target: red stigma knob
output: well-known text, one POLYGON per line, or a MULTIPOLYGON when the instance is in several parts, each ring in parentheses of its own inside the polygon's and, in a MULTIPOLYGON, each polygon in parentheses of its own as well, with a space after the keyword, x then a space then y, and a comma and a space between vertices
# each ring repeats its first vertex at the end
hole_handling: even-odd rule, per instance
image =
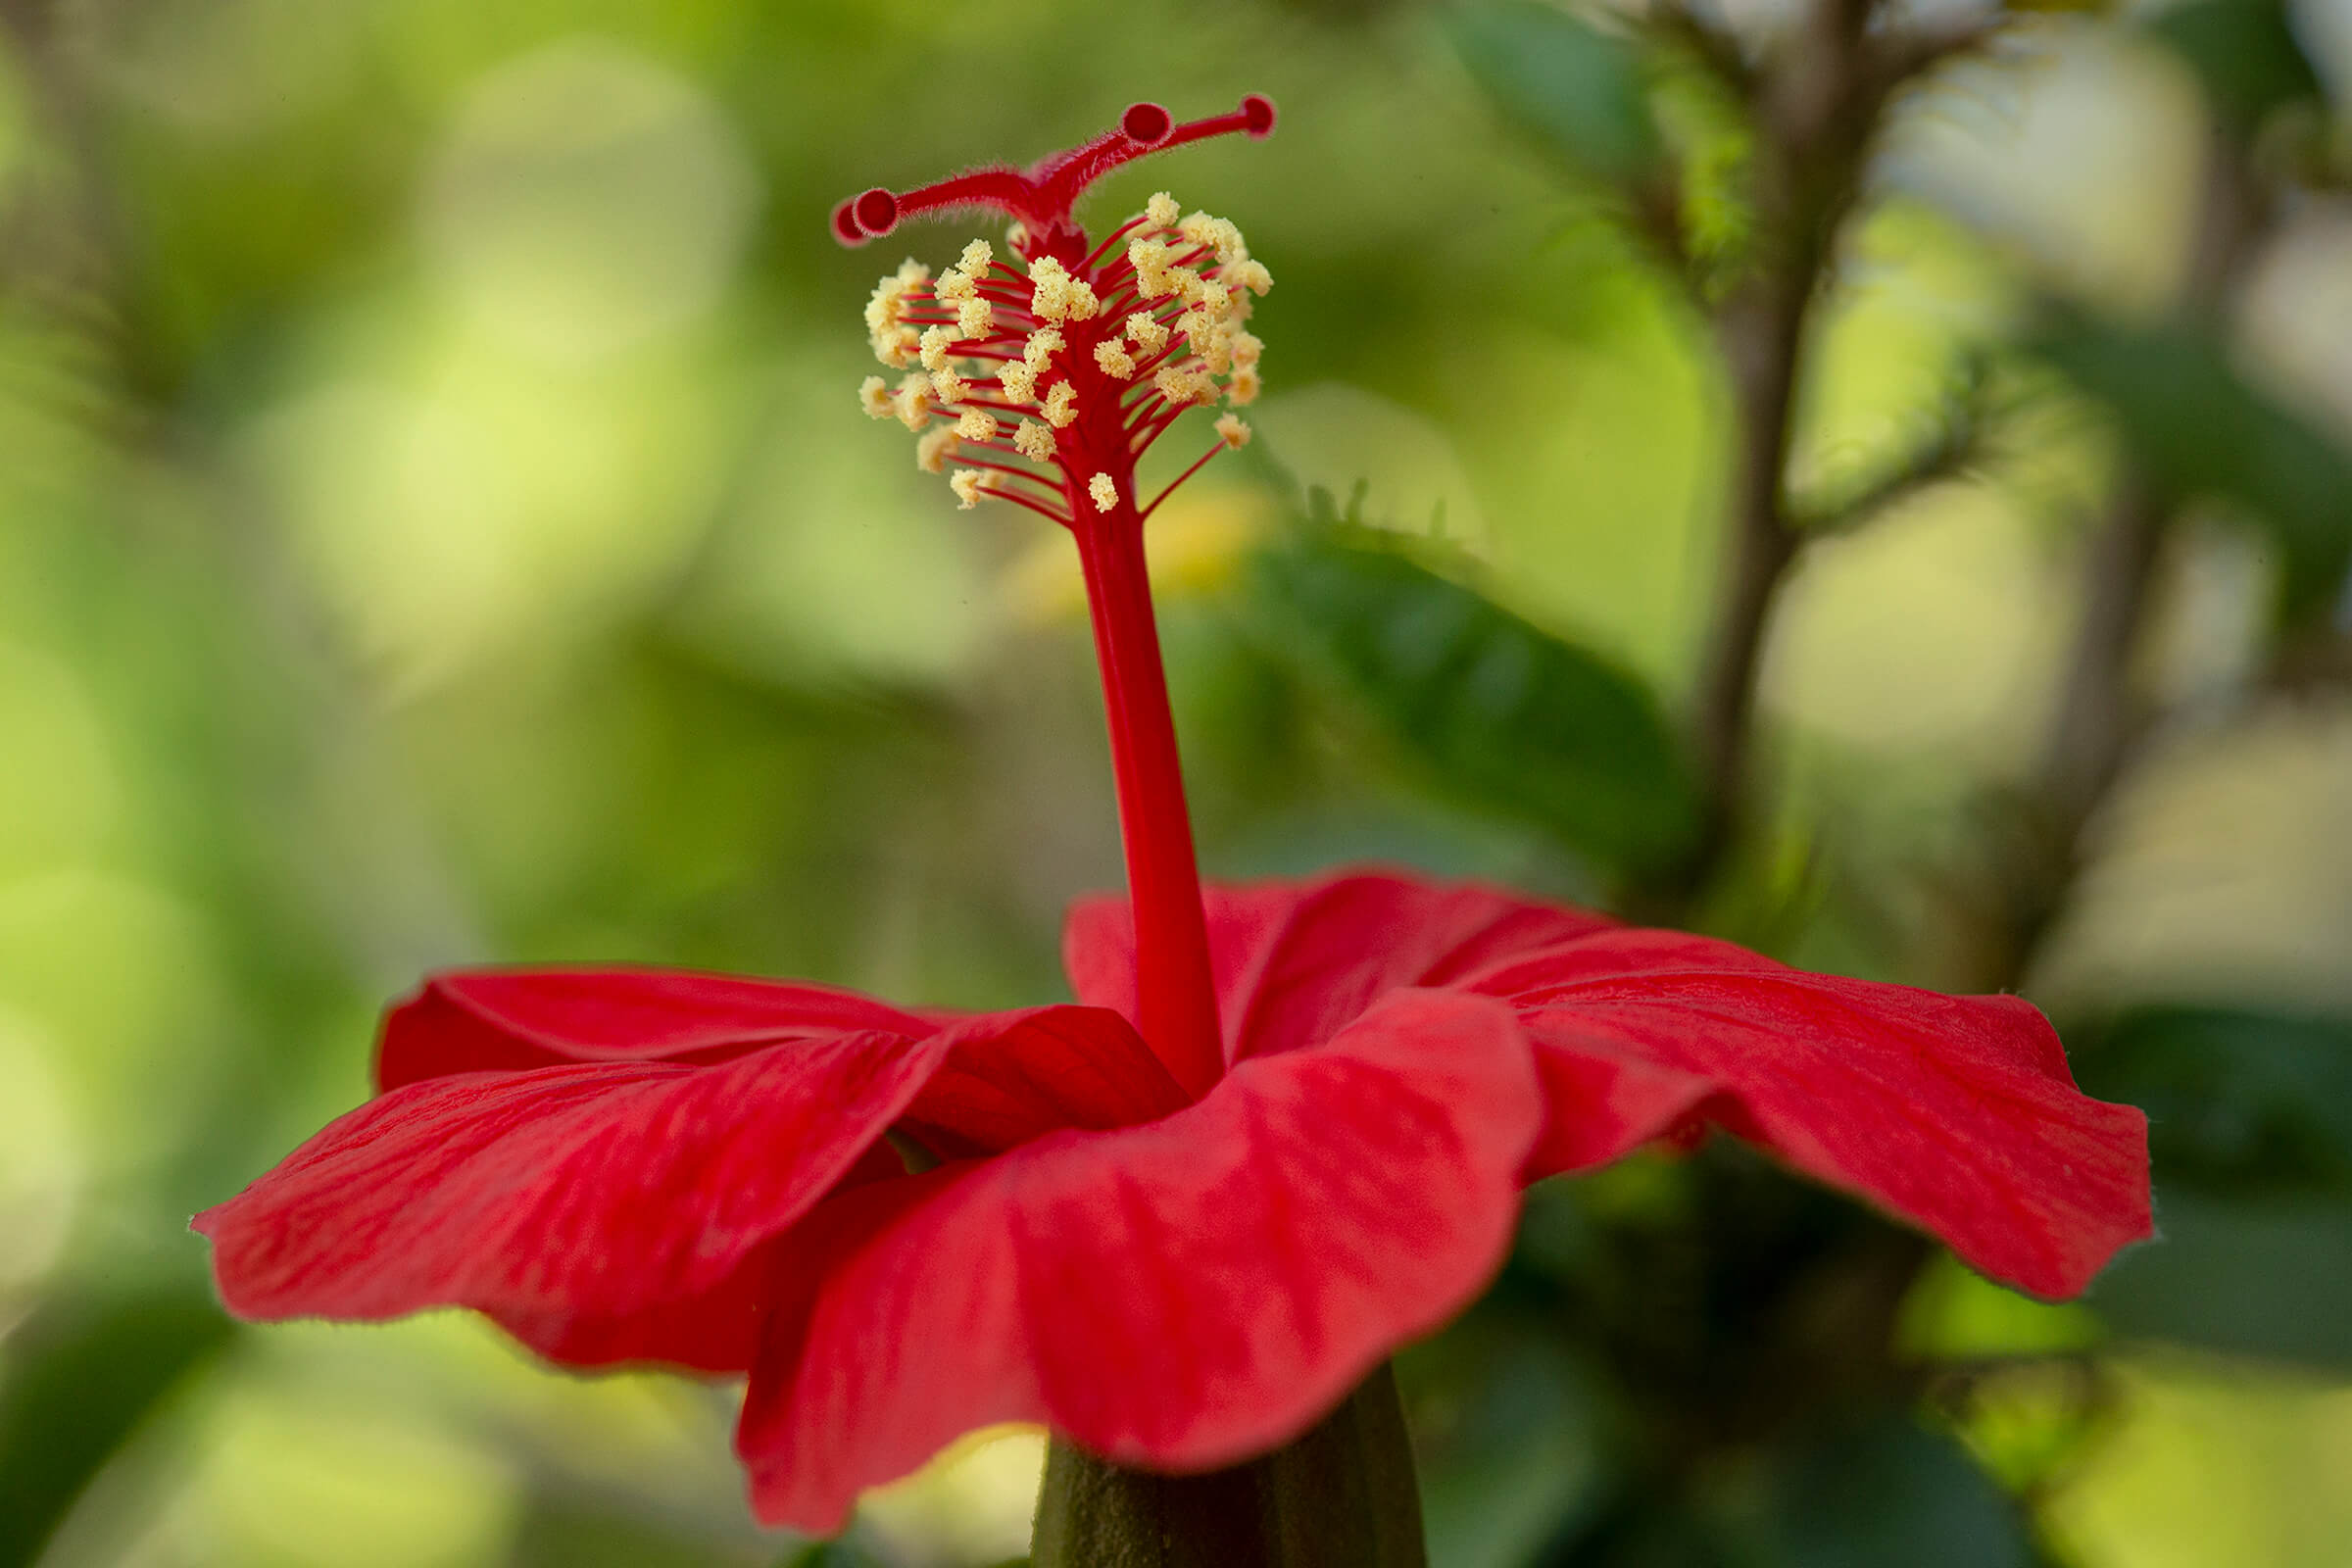
POLYGON ((887 189, 875 186, 857 197, 851 206, 851 213, 863 235, 870 238, 886 235, 896 226, 899 209, 896 197, 887 189))
POLYGON ((1121 118, 1121 128, 1130 141, 1142 150, 1155 147, 1167 139, 1174 127, 1172 116, 1163 106, 1149 102, 1140 102, 1129 107, 1121 118))

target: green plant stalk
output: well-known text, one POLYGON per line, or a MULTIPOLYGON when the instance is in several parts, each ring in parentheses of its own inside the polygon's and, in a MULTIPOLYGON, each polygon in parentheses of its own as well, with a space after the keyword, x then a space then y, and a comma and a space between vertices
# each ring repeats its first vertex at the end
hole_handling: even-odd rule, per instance
POLYGON ((1034 1532, 1032 1568, 1427 1568, 1413 1460, 1393 1373, 1385 1362, 1325 1419, 1291 1443, 1253 1461, 1201 1475, 1169 1476, 1120 1467, 1055 1438, 1050 1447, 1034 1532))

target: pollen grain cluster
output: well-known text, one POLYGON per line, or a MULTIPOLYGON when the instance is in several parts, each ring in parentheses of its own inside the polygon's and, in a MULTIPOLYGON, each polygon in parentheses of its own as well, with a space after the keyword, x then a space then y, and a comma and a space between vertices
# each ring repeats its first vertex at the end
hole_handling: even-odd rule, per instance
MULTIPOLYGON (((956 263, 937 274, 911 259, 880 280, 865 310, 872 352, 899 379, 868 376, 859 389, 860 404, 873 418, 898 418, 915 435, 918 466, 947 476, 961 506, 971 508, 984 494, 1013 501, 1066 523, 1133 499, 1134 461, 1187 410, 1221 403, 1239 409, 1258 397, 1261 342, 1246 325, 1273 279, 1231 221, 1199 211, 1186 217, 1164 191, 1095 249, 1074 260, 1045 251, 1016 223, 1004 258, 987 240, 971 240, 956 263)), ((1229 412, 1217 419, 1214 452, 1245 443, 1249 426, 1229 412)))

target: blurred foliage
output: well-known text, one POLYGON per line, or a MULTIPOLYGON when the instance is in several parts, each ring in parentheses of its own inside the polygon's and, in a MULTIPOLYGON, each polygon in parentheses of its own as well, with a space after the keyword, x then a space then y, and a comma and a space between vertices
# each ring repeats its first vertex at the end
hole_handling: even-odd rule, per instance
POLYGON ((1308 671, 1364 713, 1387 745, 1408 757, 1420 776, 1468 806, 1509 814, 1598 859, 1644 869, 1670 863, 1687 850, 1697 819, 1695 790, 1653 695, 1635 674, 1537 627, 1382 543, 1381 535, 1309 516, 1302 539, 1256 562, 1265 624, 1308 671))
POLYGON ((220 1348, 232 1331, 208 1290, 192 1279, 171 1287, 124 1290, 110 1298, 91 1290, 55 1296, 12 1335, 12 1351, 23 1367, 0 1391, 0 1451, 9 1461, 0 1475, 0 1562, 34 1563, 70 1509, 100 1468, 164 1396, 220 1348))
POLYGON ((2149 1109, 2162 1229, 2073 1307, 2032 1302, 1973 1276, 1898 1226, 1721 1144, 1541 1187, 1490 1297, 1402 1364, 1439 1567, 2069 1563, 2074 1568, 2343 1562, 2352 1282, 2352 661, 2344 611, 2352 550, 2352 226, 2340 181, 2352 35, 2311 0, 1909 8, 1870 34, 1905 86, 1830 153, 1876 158, 1821 275, 1788 280, 1804 310, 1784 476, 1794 546, 1759 656, 1752 795, 1706 832, 1691 695, 1714 626, 1745 340, 1719 312, 1782 253, 1758 212, 1826 82, 1810 8, 1144 0, 1002 13, 691 0, 112 0, 0 6, 0 1562, 59 1568, 466 1568, 496 1563, 971 1568, 1018 1556, 1038 1445, 992 1434, 871 1501, 842 1543, 799 1544, 751 1527, 726 1451, 727 1392, 661 1378, 554 1379, 469 1321, 234 1332, 205 1303, 184 1223, 362 1096, 375 1010, 439 963, 616 958, 794 974, 967 1006, 1060 996, 1054 931, 1065 900, 1120 876, 1085 628, 1022 516, 957 513, 854 407, 864 287, 904 250, 938 264, 966 236, 922 226, 851 256, 824 234, 838 196, 1080 140, 1141 95, 1188 113, 1264 89, 1286 113, 1267 144, 1207 144, 1110 182, 1098 216, 1166 186, 1237 218, 1277 275, 1257 442, 1153 519, 1169 662, 1208 869, 1237 877, 1369 858, 1497 878, 1740 932, 1798 960, 1922 983, 2014 985, 2058 1013, 2085 1087, 2149 1109), (2048 716, 2075 680, 2115 495, 2160 501, 2117 682, 2125 745, 2080 835, 2052 849, 2035 795, 2048 716), (2019 941, 1984 870, 2025 844, 2058 914, 2019 941))
POLYGON ((2352 1330, 2339 1306, 2352 1287, 2352 1209, 2340 1198, 2281 1197, 2232 1201, 2206 1197, 2193 1186, 2159 1184, 2158 1197, 2159 1242, 2126 1254, 2096 1286, 2091 1300, 2122 1334, 2320 1369, 2339 1377, 2352 1370, 2352 1330))
POLYGON ((2290 621, 2327 613, 2340 597, 2352 556, 2352 457, 2294 414, 2245 382, 2219 342, 2191 325, 2135 329, 2078 316, 2060 318, 2039 341, 2041 352, 2095 396, 2114 406, 2132 456, 2173 498, 2220 497, 2243 506, 2271 532, 2278 555, 2280 613, 2290 621))
POLYGON ((1462 9, 1451 17, 1452 33, 1463 58, 1502 113, 1574 168, 1608 180, 1645 176, 1662 153, 1661 140, 1643 90, 1642 58, 1630 43, 1560 8, 1523 2, 1462 9))
POLYGON ((2352 1020, 2235 1011, 2215 1007, 2162 1006, 2133 1010, 2095 1031, 2073 1032, 2069 1039, 2082 1083, 2092 1094, 2140 1105, 2149 1113, 2153 1155, 2172 1181, 2218 1194, 2331 1193, 2352 1199, 2352 1020))
POLYGON ((2252 134, 2278 109, 2319 98, 2322 87, 2294 33, 2286 0, 2194 0, 2158 13, 2148 28, 2198 74, 2210 104, 2236 135, 2252 134))

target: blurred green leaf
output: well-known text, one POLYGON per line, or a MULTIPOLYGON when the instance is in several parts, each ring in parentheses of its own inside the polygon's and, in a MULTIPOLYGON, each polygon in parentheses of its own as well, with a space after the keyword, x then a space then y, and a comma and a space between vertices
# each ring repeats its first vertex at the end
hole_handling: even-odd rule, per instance
POLYGON ((2239 136, 2250 134, 2278 108, 2318 97, 2323 87, 2292 30, 2283 0, 2194 0, 2162 12, 2149 25, 2149 33, 2169 45, 2198 76, 2218 117, 2239 136))
POLYGON ((777 1568, 877 1568, 877 1559, 847 1541, 813 1543, 787 1553, 777 1568))
MULTIPOLYGON (((636 1516, 593 1504, 581 1505, 568 1498, 545 1495, 535 1498, 505 1557, 506 1568, 776 1568, 772 1549, 697 1538, 681 1521, 636 1516)), ((831 1563, 795 1547, 782 1561, 794 1568, 806 1562, 831 1563)), ((843 1558, 841 1564, 866 1568, 865 1560, 843 1558)))
POLYGON ((1431 1568, 1518 1568, 1598 1499, 1603 1480, 1602 1396, 1570 1349, 1544 1326, 1498 1311, 1473 1317, 1456 1329, 1407 1353, 1397 1368, 1412 1423, 1431 1568))
POLYGON ((10 1371, 0 1390, 0 1568, 22 1568, 34 1562, 85 1488, 169 1392, 228 1341, 234 1326, 200 1283, 173 1281, 113 1295, 75 1292, 56 1295, 10 1337, 10 1371))
POLYGON ((2066 311, 2038 336, 2038 351, 2091 394, 2114 408, 2133 457, 2161 486, 2180 497, 2218 493, 2246 506, 2268 526, 2279 547, 2281 612, 2291 621, 2331 604, 2352 563, 2352 460, 2307 422, 2241 379, 2219 342, 2190 326, 2126 327, 2066 311))
POLYGON ((2160 1186, 2157 1206, 2158 1240, 2124 1254, 2097 1282, 2088 1299, 2122 1334, 2335 1370, 2352 1368, 2352 1208, 2331 1200, 2234 1201, 2160 1186))
POLYGON ((1698 795, 1653 697, 1640 679, 1588 651, 1562 641, 1392 549, 1381 548, 1365 530, 1266 552, 1258 559, 1256 580, 1273 637, 1375 724, 1433 783, 1471 806, 1516 816, 1611 864, 1640 868, 1671 860, 1695 831, 1698 795))
POLYGON ((1645 173, 1660 158, 1661 143, 1643 87, 1640 57, 1632 45, 1560 9, 1534 3, 1513 3, 1457 11, 1449 24, 1459 54, 1506 119, 1536 136, 1579 168, 1611 180, 1631 180, 1645 173))
POLYGON ((1797 1568, 1877 1568, 1896 1562, 1914 1568, 2028 1568, 2040 1561, 2020 1509, 1952 1440, 1891 1414, 1883 1419, 1838 1432, 1808 1447, 1794 1465, 1779 1497, 1781 1561, 1797 1568))
POLYGON ((2087 1093, 2137 1104, 2149 1113, 2152 1159, 2169 1181, 2224 1194, 2321 1189, 2352 1193, 2352 1021, 2189 1006, 2137 1008, 2072 1042, 2077 1072, 2087 1093))

